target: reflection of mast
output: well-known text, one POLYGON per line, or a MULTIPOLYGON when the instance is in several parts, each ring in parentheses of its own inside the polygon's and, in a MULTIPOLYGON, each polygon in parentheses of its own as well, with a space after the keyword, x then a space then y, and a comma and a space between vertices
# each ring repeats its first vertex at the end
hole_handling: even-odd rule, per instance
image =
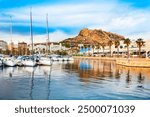
POLYGON ((112 69, 112 62, 110 62, 109 65, 109 76, 112 77, 113 76, 112 69))
POLYGON ((50 93, 50 86, 51 78, 52 66, 50 66, 50 68, 48 80, 48 92, 47 99, 49 99, 50 93))
POLYGON ((29 96, 30 94, 30 99, 33 100, 33 96, 32 93, 33 95, 34 82, 34 69, 31 74, 31 85, 30 92, 29 96))
POLYGON ((116 65, 115 76, 115 78, 118 79, 120 78, 120 75, 119 70, 116 65))
POLYGON ((144 79, 144 75, 143 77, 141 71, 138 75, 138 82, 141 84, 143 84, 144 79))
POLYGON ((46 26, 47 39, 47 43, 46 46, 47 44, 46 50, 47 48, 47 54, 49 54, 50 50, 49 41, 50 43, 49 36, 49 29, 48 18, 48 14, 46 14, 46 24, 47 28, 46 26))
POLYGON ((126 78, 126 82, 129 83, 131 82, 130 72, 129 68, 127 74, 126 78))

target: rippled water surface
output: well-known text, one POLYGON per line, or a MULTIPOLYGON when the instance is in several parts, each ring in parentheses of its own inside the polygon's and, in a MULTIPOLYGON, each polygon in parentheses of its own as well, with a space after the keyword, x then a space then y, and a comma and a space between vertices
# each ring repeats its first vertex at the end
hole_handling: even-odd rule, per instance
POLYGON ((114 62, 98 60, 76 59, 75 61, 70 63, 66 62, 61 63, 56 61, 51 67, 47 66, 38 66, 33 68, 27 67, 10 67, 0 68, 0 99, 31 99, 35 100, 37 99, 52 100, 56 99, 71 100, 73 99, 78 100, 87 99, 85 100, 118 99, 138 99, 136 100, 143 99, 150 99, 150 68, 140 68, 117 66, 114 62))

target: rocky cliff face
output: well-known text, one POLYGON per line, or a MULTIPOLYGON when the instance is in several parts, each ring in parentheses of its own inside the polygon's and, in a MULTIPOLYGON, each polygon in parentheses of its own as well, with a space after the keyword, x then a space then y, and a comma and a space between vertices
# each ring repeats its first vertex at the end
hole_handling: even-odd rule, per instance
POLYGON ((83 44, 90 45, 94 45, 103 44, 107 45, 109 41, 110 40, 114 40, 112 41, 119 40, 124 40, 124 37, 120 35, 109 32, 108 32, 101 30, 92 30, 85 28, 86 29, 82 29, 79 33, 78 36, 74 37, 75 38, 70 38, 63 41, 61 42, 64 43, 70 43, 70 44, 72 43, 74 45, 83 44))

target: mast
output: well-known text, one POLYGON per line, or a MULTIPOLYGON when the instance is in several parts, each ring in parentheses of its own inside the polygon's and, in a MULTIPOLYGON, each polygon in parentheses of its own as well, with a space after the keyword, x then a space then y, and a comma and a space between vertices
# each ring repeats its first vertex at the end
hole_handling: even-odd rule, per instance
MULTIPOLYGON (((30 33, 31 39, 32 49, 32 53, 31 51, 32 56, 32 58, 34 53, 33 50, 33 35, 32 22, 32 8, 30 8, 30 33)), ((34 59, 33 58, 33 60, 34 60, 34 59)))
POLYGON ((11 44, 10 43, 11 47, 11 54, 13 54, 13 48, 12 35, 12 16, 10 16, 10 32, 11 44))
POLYGON ((46 24, 47 28, 46 26, 47 38, 47 44, 46 45, 48 46, 47 53, 48 55, 50 51, 49 41, 50 43, 49 38, 49 29, 48 18, 48 14, 46 14, 46 24))

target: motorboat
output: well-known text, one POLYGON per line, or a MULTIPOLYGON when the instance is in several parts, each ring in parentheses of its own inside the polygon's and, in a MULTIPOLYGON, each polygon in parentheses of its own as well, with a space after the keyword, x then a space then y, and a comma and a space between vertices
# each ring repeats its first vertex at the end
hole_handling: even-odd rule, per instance
POLYGON ((68 57, 68 61, 74 61, 74 58, 72 57, 68 57))
POLYGON ((64 56, 63 59, 63 61, 73 61, 74 60, 73 57, 69 56, 64 56))
POLYGON ((58 55, 52 54, 54 55, 50 55, 51 60, 54 61, 58 61, 58 56, 60 55, 58 55))
POLYGON ((68 57, 66 56, 64 56, 63 59, 63 61, 68 61, 68 57))
POLYGON ((62 56, 58 56, 58 61, 64 61, 64 58, 62 56))
POLYGON ((52 61, 58 61, 58 57, 52 57, 52 59, 51 57, 52 61))

